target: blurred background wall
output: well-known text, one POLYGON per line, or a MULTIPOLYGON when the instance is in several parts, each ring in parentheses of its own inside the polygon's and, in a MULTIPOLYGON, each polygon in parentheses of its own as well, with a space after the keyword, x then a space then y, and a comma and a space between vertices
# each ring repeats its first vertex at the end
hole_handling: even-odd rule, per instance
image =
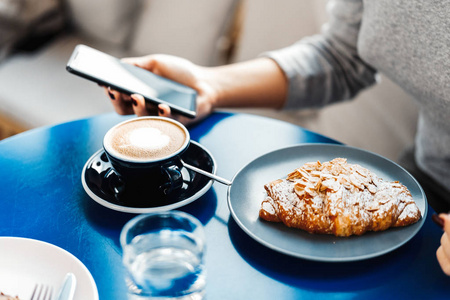
MULTIPOLYGON (((75 45, 83 43, 120 57, 153 53, 166 53, 184 57, 202 65, 218 65, 250 59, 265 51, 284 47, 306 36, 319 33, 322 26, 327 20, 326 0, 186 0, 0 0, 0 138, 33 128, 67 121, 113 111, 104 94, 96 85, 67 73, 64 67, 75 45)), ((402 149, 413 143, 417 112, 414 102, 405 93, 382 75, 379 84, 359 94, 356 100, 328 107, 320 111, 299 111, 249 110, 241 109, 236 111, 268 116, 293 123, 329 136, 347 144, 373 151, 395 160, 402 149)))

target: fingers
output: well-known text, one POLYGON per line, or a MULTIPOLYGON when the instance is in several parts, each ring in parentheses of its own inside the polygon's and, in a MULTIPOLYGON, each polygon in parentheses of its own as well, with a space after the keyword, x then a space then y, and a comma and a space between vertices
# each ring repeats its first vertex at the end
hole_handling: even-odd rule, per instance
POLYGON ((158 107, 158 115, 164 117, 173 118, 172 113, 170 107, 166 104, 159 104, 158 107))
POLYGON ((440 214, 439 217, 443 222, 444 224, 444 232, 441 238, 441 245, 438 249, 436 253, 437 258, 440 265, 442 269, 445 274, 450 276, 450 215, 446 214, 440 214))
POLYGON ((158 115, 157 111, 157 107, 146 102, 143 96, 138 94, 133 94, 132 96, 131 94, 131 99, 133 111, 137 116, 149 116, 158 115))
POLYGON ((171 118, 185 125, 189 125, 199 120, 197 119, 193 119, 177 114, 172 113, 171 108, 166 104, 159 104, 158 107, 158 112, 159 116, 164 117, 171 118))
POLYGON ((110 100, 116 112, 121 115, 125 115, 132 114, 133 110, 131 106, 131 102, 129 97, 124 97, 126 96, 122 94, 108 87, 109 88, 105 88, 106 93, 110 100))
POLYGON ((447 234, 445 233, 444 233, 441 238, 441 246, 443 253, 446 257, 450 259, 450 239, 449 239, 447 234))
POLYGON ((166 104, 160 104, 157 106, 146 101, 144 97, 138 94, 134 94, 130 96, 119 92, 109 88, 104 87, 105 92, 109 98, 116 112, 121 115, 127 115, 134 114, 138 116, 160 116, 174 119, 186 125, 196 121, 178 114, 173 114, 171 108, 166 104))
POLYGON ((170 118, 178 118, 172 115, 171 110, 169 106, 164 104, 157 106, 146 101, 142 95, 136 94, 129 96, 116 91, 109 88, 105 88, 106 93, 110 99, 116 112, 122 115, 127 115, 134 114, 138 116, 162 116, 170 118))
POLYGON ((441 268, 446 275, 450 276, 450 261, 448 257, 445 253, 445 251, 443 248, 443 246, 440 246, 437 251, 436 254, 437 259, 441 267, 441 268))
MULTIPOLYGON (((450 215, 449 214, 441 213, 440 215, 439 213, 439 218, 440 218, 443 224, 444 235, 446 236, 448 241, 450 242, 450 215)), ((450 253, 450 243, 449 244, 449 255, 450 253)), ((450 254, 449 257, 450 259, 450 254)))
MULTIPOLYGON (((439 213, 439 218, 442 220, 443 224, 443 228, 444 232, 443 237, 445 236, 446 245, 448 249, 448 256, 450 259, 450 215, 441 213, 440 215, 439 213)), ((442 243, 442 240, 441 241, 442 243)))
POLYGON ((114 90, 109 87, 105 89, 107 95, 110 99, 113 106, 116 112, 121 115, 125 115, 136 114, 137 116, 141 116, 158 115, 157 108, 153 105, 149 105, 145 100, 143 96, 137 94, 133 94, 132 96, 127 95, 114 90))
POLYGON ((158 115, 162 117, 165 117, 174 119, 182 123, 186 124, 184 117, 181 116, 177 114, 173 114, 171 108, 166 104, 159 104, 158 107, 158 115))

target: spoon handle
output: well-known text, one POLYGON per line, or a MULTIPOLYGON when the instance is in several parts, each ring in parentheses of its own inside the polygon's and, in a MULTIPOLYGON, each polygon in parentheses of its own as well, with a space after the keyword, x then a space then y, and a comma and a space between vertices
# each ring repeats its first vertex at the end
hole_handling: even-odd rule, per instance
POLYGON ((225 185, 231 186, 232 182, 228 180, 215 175, 211 173, 198 168, 188 164, 181 160, 182 163, 184 167, 193 171, 200 174, 210 178, 225 185))

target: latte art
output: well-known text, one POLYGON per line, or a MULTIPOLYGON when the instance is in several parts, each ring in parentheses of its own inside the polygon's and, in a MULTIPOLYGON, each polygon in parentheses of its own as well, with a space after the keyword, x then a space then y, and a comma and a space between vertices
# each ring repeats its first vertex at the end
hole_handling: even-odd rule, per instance
MULTIPOLYGON (((129 142, 131 146, 142 149, 143 151, 148 150, 156 150, 161 149, 169 145, 170 141, 171 141, 171 137, 160 130, 156 128, 138 128, 133 130, 129 134, 129 142)), ((122 146, 126 147, 127 145, 122 146)))
POLYGON ((181 149, 185 146, 187 137, 184 129, 172 122, 160 119, 139 119, 123 123, 115 127, 106 134, 104 141, 105 149, 112 155, 120 159, 135 161, 148 161, 157 160, 169 157, 181 149))

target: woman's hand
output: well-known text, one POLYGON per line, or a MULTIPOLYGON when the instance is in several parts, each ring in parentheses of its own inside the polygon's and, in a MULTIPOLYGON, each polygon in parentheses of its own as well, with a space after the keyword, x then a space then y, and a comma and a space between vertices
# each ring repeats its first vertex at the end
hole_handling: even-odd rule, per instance
POLYGON ((438 249, 436 253, 437 258, 440 265, 443 271, 446 275, 450 276, 450 215, 446 214, 440 214, 439 217, 443 222, 443 226, 444 232, 441 238, 441 245, 438 249))
POLYGON ((135 114, 138 116, 156 115, 173 118, 185 124, 188 124, 199 120, 205 117, 212 112, 217 96, 217 92, 208 80, 208 68, 198 66, 183 58, 167 55, 158 54, 134 58, 127 58, 122 61, 140 67, 163 77, 173 80, 197 90, 197 117, 193 119, 177 114, 173 113, 168 105, 164 104, 155 105, 145 101, 143 95, 134 94, 130 96, 108 88, 105 89, 117 113, 122 115, 135 114))
POLYGON ((157 106, 147 103, 141 95, 133 95, 129 96, 107 88, 105 88, 117 113, 122 114, 135 114, 139 116, 156 115, 173 118, 185 124, 202 119, 212 112, 216 108, 242 107, 281 108, 284 104, 287 94, 288 80, 276 62, 269 58, 258 58, 253 60, 216 67, 201 67, 183 58, 167 55, 158 54, 135 58, 128 58, 124 61, 190 87, 197 91, 197 116, 195 120, 172 113, 168 105, 161 104, 157 106))

